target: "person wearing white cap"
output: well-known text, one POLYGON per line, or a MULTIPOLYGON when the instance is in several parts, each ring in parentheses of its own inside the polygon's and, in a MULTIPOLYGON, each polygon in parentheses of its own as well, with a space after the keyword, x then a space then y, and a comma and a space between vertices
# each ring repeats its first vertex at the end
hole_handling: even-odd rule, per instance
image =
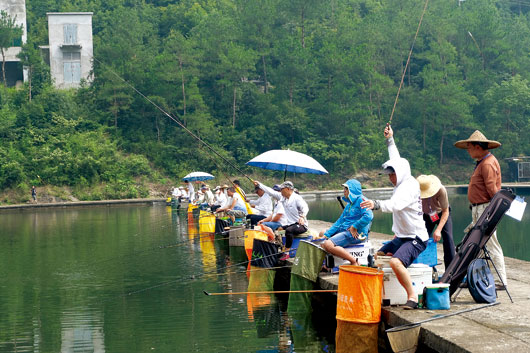
MULTIPOLYGON (((496 158, 489 150, 501 146, 500 142, 492 140, 488 140, 480 131, 476 130, 468 139, 458 141, 454 144, 456 148, 466 149, 471 158, 476 159, 476 164, 473 172, 471 176, 468 188, 468 199, 471 205, 472 217, 472 221, 465 231, 466 232, 472 228, 489 204, 492 198, 501 188, 501 171, 500 166, 496 158)), ((488 250, 500 277, 502 284, 496 284, 497 289, 503 289, 507 284, 507 279, 503 251, 495 231, 486 244, 488 250)))
POLYGON ((223 189, 222 190, 221 186, 216 186, 214 190, 213 189, 214 199, 215 199, 213 203, 210 208, 212 212, 214 212, 219 208, 223 206, 223 205, 226 201, 226 196, 223 189))
POLYGON ((420 195, 422 202, 423 217, 428 233, 432 235, 434 241, 437 242, 443 239, 444 263, 446 269, 455 255, 455 247, 453 237, 453 228, 449 202, 447 192, 445 188, 442 184, 439 178, 434 175, 421 175, 417 177, 420 186, 420 195))
POLYGON ((307 214, 310 209, 304 199, 298 194, 294 192, 294 184, 290 181, 284 181, 280 186, 280 192, 273 190, 273 189, 262 184, 258 181, 254 181, 254 185, 258 187, 275 199, 279 200, 283 207, 285 212, 285 218, 286 224, 282 224, 282 227, 285 231, 286 242, 284 250, 285 254, 280 260, 285 260, 289 258, 289 251, 293 242, 294 236, 306 232, 308 228, 307 214))
POLYGON ((186 188, 182 186, 180 187, 179 187, 181 195, 181 199, 186 198, 188 198, 188 194, 186 188))
POLYGON ((181 191, 178 187, 174 187, 176 188, 173 188, 172 193, 171 195, 173 199, 178 199, 181 195, 181 191))
POLYGON ((208 204, 209 206, 213 204, 215 200, 214 197, 214 196, 209 187, 206 183, 201 186, 201 190, 204 195, 204 200, 203 202, 208 204))
POLYGON ((272 201, 270 195, 266 194, 261 188, 255 186, 255 192, 258 196, 258 200, 245 200, 250 204, 253 209, 253 213, 246 216, 247 219, 250 220, 251 226, 255 226, 259 221, 267 218, 272 215, 273 207, 272 201))
POLYGON ((418 305, 418 295, 414 289, 410 275, 407 269, 412 263, 426 248, 429 237, 425 225, 421 204, 419 183, 411 174, 409 162, 400 156, 399 152, 394 142, 392 128, 388 124, 384 131, 390 159, 383 166, 383 173, 388 174, 390 182, 395 186, 390 200, 368 200, 361 202, 360 207, 392 213, 393 221, 392 230, 396 237, 379 249, 378 253, 392 254, 390 265, 398 280, 407 293, 407 301, 403 309, 416 309, 418 305))

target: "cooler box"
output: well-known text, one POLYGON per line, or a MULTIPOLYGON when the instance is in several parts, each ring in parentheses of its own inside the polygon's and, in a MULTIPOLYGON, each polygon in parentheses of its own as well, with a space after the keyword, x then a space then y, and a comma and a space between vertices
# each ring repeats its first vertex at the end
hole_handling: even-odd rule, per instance
MULTIPOLYGON (((368 239, 368 241, 358 244, 343 248, 350 253, 353 257, 357 258, 360 265, 368 266, 368 255, 373 254, 373 248, 371 243, 368 239)), ((347 261, 339 257, 333 255, 333 264, 326 263, 326 267, 333 268, 332 272, 336 273, 339 271, 339 267, 347 262, 347 261)))
POLYGON ((418 264, 425 264, 432 267, 432 266, 436 266, 438 262, 437 255, 437 243, 431 238, 428 239, 428 240, 426 249, 413 261, 413 263, 418 264))
POLYGON ((449 284, 443 283, 437 283, 435 284, 425 286, 424 299, 427 309, 432 310, 450 310, 450 305, 449 284))
MULTIPOLYGON (((390 299, 390 305, 406 304, 407 300, 407 295, 405 290, 401 285, 391 268, 383 268, 384 273, 383 282, 383 299, 390 299)), ((414 288, 417 294, 422 294, 424 287, 432 284, 432 268, 425 264, 411 264, 408 269, 414 288)))

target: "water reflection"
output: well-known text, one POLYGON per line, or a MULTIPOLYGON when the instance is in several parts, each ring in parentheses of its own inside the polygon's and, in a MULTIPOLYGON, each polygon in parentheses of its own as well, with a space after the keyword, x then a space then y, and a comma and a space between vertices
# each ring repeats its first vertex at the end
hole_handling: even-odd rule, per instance
POLYGON ((92 313, 84 308, 77 309, 68 311, 63 313, 61 324, 61 352, 89 351, 96 353, 101 353, 105 352, 104 336, 103 331, 103 323, 101 319, 101 313, 97 312, 92 313))
MULTIPOLYGON (((295 352, 333 351, 334 322, 317 328, 324 321, 304 311, 292 314, 288 312, 288 296, 269 295, 265 298, 242 295, 226 296, 205 296, 203 292, 246 292, 250 283, 246 276, 246 262, 238 264, 228 252, 227 241, 199 234, 196 222, 187 224, 187 212, 177 212, 164 206, 135 206, 45 210, 19 213, 1 213, 0 218, 4 231, 0 233, 0 335, 0 352, 150 352, 189 352, 254 352, 258 351, 295 352)), ((262 279, 270 289, 274 279, 266 275, 262 279)))

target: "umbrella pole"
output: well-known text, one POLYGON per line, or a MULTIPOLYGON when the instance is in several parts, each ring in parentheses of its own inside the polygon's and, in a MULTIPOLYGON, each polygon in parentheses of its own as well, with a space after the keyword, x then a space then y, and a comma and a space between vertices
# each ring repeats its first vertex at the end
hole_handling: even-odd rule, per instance
POLYGON ((283 181, 285 182, 286 178, 287 168, 287 166, 284 171, 284 177, 283 181))

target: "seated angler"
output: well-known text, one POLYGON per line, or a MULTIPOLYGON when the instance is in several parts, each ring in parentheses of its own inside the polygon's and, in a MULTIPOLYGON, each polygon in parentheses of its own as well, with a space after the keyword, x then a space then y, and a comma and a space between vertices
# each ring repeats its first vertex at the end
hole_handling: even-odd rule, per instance
POLYGON ((210 207, 212 212, 214 212, 219 208, 224 206, 227 201, 227 198, 225 192, 225 187, 223 186, 217 186, 214 190, 214 198, 215 198, 214 202, 210 207))
POLYGON ((212 192, 209 187, 210 186, 206 184, 201 187, 201 191, 203 192, 204 196, 204 203, 205 203, 209 206, 213 204, 215 200, 212 192))
POLYGON ((352 179, 344 183, 344 195, 343 199, 347 204, 338 220, 328 230, 320 232, 320 236, 327 238, 321 246, 328 252, 344 259, 355 265, 359 265, 357 259, 344 249, 345 246, 358 244, 365 241, 368 235, 370 226, 373 218, 373 214, 371 210, 361 208, 360 205, 363 200, 361 185, 359 181, 352 179))
POLYGON ((298 194, 294 192, 294 186, 292 182, 288 181, 283 182, 280 186, 280 193, 256 181, 253 183, 262 189, 273 198, 278 199, 282 205, 285 212, 286 224, 282 224, 282 228, 285 229, 285 233, 286 241, 284 250, 285 254, 280 260, 285 260, 289 258, 288 250, 290 250, 294 240, 294 236, 306 232, 308 228, 307 214, 310 209, 304 199, 298 194))
POLYGON ((223 211, 227 213, 233 224, 236 218, 245 218, 247 214, 246 206, 243 200, 239 194, 234 187, 229 187, 227 190, 227 194, 229 198, 229 204, 216 210, 215 213, 223 212, 223 211))
POLYGON ((180 193, 179 201, 184 200, 188 198, 188 195, 185 187, 181 186, 179 187, 180 193))
POLYGON ((255 191, 258 196, 258 200, 246 200, 252 206, 253 214, 246 215, 246 218, 250 220, 252 226, 256 226, 257 222, 268 217, 272 215, 272 207, 273 209, 272 201, 270 195, 266 194, 261 188, 255 186, 255 191))

